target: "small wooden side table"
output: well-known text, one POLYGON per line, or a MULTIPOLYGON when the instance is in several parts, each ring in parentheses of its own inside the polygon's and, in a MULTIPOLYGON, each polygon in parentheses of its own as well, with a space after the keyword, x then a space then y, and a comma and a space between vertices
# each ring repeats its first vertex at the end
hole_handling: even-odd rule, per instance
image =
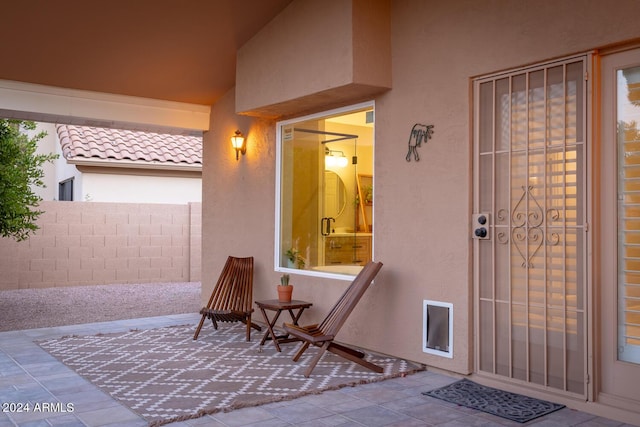
POLYGON ((288 334, 284 335, 278 335, 274 332, 273 328, 279 317, 282 311, 288 311, 294 325, 298 325, 298 321, 304 310, 312 306, 312 303, 299 300, 293 300, 290 302, 281 302, 277 299, 270 300, 264 300, 255 302, 259 308, 267 325, 268 330, 265 333, 260 343, 262 347, 267 340, 273 340, 276 349, 279 353, 281 350, 279 344, 290 342, 299 341, 299 339, 291 337, 291 339, 288 334), (275 311, 276 313, 272 320, 269 320, 266 311, 267 310, 275 311), (294 310, 298 310, 297 313, 294 314, 294 310))

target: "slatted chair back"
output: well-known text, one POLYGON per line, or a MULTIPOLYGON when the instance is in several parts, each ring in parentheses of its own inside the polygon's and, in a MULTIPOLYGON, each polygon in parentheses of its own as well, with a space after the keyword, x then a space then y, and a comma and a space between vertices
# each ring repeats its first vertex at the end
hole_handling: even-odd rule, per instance
POLYGON ((336 336, 339 331, 379 271, 382 267, 382 262, 369 262, 360 272, 345 291, 326 317, 319 326, 318 329, 323 335, 330 336, 336 336))
POLYGON ((242 322, 246 324, 246 340, 250 342, 250 331, 252 327, 258 331, 262 328, 251 321, 253 310, 252 306, 253 274, 253 257, 247 257, 241 258, 229 256, 213 290, 208 303, 200 312, 202 317, 194 335, 193 340, 197 339, 206 318, 210 318, 215 329, 217 329, 217 322, 242 322))
POLYGON ((211 295, 207 308, 223 311, 225 310, 245 312, 252 310, 253 269, 253 257, 240 258, 229 256, 211 295))
POLYGON ((285 323, 283 327, 287 333, 303 342, 292 360, 296 363, 311 345, 320 347, 319 351, 314 355, 305 372, 305 377, 309 377, 311 373, 325 352, 329 351, 375 372, 382 373, 383 368, 365 359, 365 353, 361 351, 334 341, 335 337, 383 265, 381 262, 369 262, 361 271, 354 280, 344 292, 325 318, 319 325, 315 324, 304 326, 285 323))

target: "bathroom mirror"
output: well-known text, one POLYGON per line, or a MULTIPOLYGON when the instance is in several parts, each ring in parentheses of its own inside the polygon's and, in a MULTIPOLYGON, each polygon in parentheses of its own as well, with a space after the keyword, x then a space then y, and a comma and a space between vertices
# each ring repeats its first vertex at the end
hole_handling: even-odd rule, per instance
POLYGON ((324 216, 327 217, 337 218, 344 210, 346 205, 347 195, 346 187, 340 176, 335 172, 328 170, 324 170, 324 216))

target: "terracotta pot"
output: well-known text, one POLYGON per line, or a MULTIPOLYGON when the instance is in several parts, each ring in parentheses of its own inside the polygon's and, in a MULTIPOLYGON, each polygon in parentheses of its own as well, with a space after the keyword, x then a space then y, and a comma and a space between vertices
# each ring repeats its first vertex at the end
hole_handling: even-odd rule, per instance
POLYGON ((279 285, 277 286, 278 294, 278 300, 281 302, 287 302, 285 303, 291 302, 292 293, 293 289, 292 285, 285 286, 279 285))

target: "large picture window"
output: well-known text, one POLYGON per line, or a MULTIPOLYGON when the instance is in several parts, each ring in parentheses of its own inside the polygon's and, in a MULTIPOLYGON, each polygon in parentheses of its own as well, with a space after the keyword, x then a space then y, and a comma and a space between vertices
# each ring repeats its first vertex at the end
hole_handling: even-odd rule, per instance
POLYGON ((372 102, 278 123, 277 130, 278 154, 277 161, 278 167, 276 227, 276 270, 296 272, 302 274, 351 279, 373 256, 373 229, 374 177, 373 168, 374 110, 372 102))

